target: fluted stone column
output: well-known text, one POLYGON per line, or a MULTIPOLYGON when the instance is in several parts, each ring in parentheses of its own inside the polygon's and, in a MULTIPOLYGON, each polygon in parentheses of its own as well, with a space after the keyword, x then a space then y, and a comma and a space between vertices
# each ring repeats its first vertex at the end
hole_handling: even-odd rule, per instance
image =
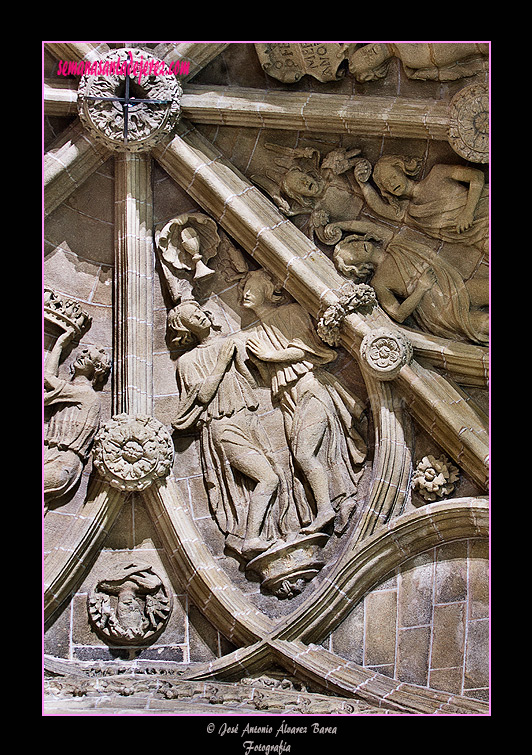
POLYGON ((154 253, 152 236, 153 216, 151 161, 149 153, 122 152, 116 155, 115 182, 115 253, 116 257, 114 351, 115 358, 113 399, 115 413, 151 414, 153 403, 152 347, 153 341, 153 297, 154 253))

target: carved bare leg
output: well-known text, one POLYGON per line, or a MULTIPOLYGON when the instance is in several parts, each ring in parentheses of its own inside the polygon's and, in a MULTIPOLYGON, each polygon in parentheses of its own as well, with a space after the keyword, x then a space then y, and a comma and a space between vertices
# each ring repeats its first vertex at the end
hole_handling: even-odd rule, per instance
POLYGON ((316 517, 310 524, 301 530, 302 534, 310 534, 320 531, 334 518, 335 513, 330 501, 328 476, 327 471, 318 459, 317 454, 324 437, 327 425, 327 418, 318 401, 312 401, 307 408, 308 417, 307 422, 302 424, 296 438, 293 443, 293 453, 312 490, 316 505, 316 517))
POLYGON ((252 558, 270 547, 271 543, 260 536, 261 530, 268 507, 279 486, 279 479, 266 457, 253 450, 243 450, 241 446, 230 443, 224 443, 224 450, 231 466, 258 483, 251 496, 246 525, 246 534, 242 551, 242 555, 247 558, 252 558))

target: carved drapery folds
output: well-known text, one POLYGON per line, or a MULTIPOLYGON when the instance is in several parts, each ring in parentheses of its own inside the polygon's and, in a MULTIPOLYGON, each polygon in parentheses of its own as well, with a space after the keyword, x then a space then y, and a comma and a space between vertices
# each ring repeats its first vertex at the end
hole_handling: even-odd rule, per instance
MULTIPOLYGON (((311 580, 327 561, 317 551, 328 541, 328 536, 315 536, 325 529, 342 534, 357 506, 357 486, 366 453, 365 441, 352 425, 365 411, 362 402, 321 367, 336 358, 336 353, 320 344, 311 321, 300 305, 285 298, 278 283, 264 270, 247 270, 243 259, 226 239, 222 258, 213 260, 225 268, 230 260, 237 260, 242 296, 241 305, 257 314, 261 324, 236 338, 220 333, 220 327, 192 296, 200 277, 204 296, 207 277, 196 268, 180 264, 176 252, 194 217, 186 216, 172 220, 156 234, 170 294, 177 303, 168 314, 168 325, 176 344, 189 349, 178 358, 177 377, 181 400, 172 426, 177 433, 197 428, 201 441, 201 459, 212 515, 225 536, 226 552, 244 560, 246 573, 260 576, 263 589, 283 598, 300 594, 306 581, 311 580), (257 381, 270 390, 272 402, 281 411, 274 438, 270 439, 262 423, 257 381), (287 444, 289 450, 283 464, 276 458, 272 448, 287 444), (178 288, 169 275, 180 276, 178 288)), ((206 259, 213 258, 220 238, 203 218, 198 226, 210 231, 195 235, 197 259, 202 260, 202 250, 207 247, 206 259)))
MULTIPOLYGON (((487 46, 482 44, 257 43, 246 50, 267 76, 283 81, 283 88, 258 89, 191 85, 173 75, 131 77, 127 107, 124 74, 82 76, 77 93, 78 121, 47 158, 50 214, 111 154, 115 163, 112 402, 105 422, 92 421, 83 460, 93 460, 86 496, 63 543, 52 548, 46 566, 46 617, 51 623, 90 571, 95 555, 129 497, 146 510, 186 595, 237 650, 187 671, 187 679, 236 679, 281 665, 301 681, 398 712, 484 712, 482 702, 405 684, 325 649, 324 643, 365 597, 406 560, 448 541, 487 537, 488 421, 474 399, 487 385, 489 298, 487 277, 489 187, 485 179, 488 154, 487 46), (224 129, 235 126, 254 134, 248 160, 234 150, 235 164, 223 154, 224 129), (156 205, 153 160, 187 197, 156 205), (393 71, 406 75, 410 97, 375 95, 393 71), (422 100, 415 82, 450 82, 442 99, 422 100), (195 495, 185 500, 179 478, 194 451, 195 495), (160 422, 154 374, 165 369, 164 388, 171 397, 160 422), (443 158, 426 145, 441 142, 443 158), (356 97, 340 94, 351 81, 356 97), (208 125, 220 127, 211 143, 208 125), (296 84, 305 75, 309 91, 296 84)), ((104 644, 143 649, 163 636, 175 607, 168 575, 132 554, 88 583, 86 619, 104 644)), ((74 44, 56 51, 79 60, 166 62, 191 57, 191 77, 216 55, 232 56, 231 45, 185 43, 154 48, 97 49, 74 44)), ((72 339, 84 340, 92 322, 79 298, 45 291, 45 319, 61 333, 48 357, 49 389, 58 390, 57 369, 72 339)), ((46 90, 51 113, 74 115, 73 81, 46 90)), ((89 380, 92 341, 77 368, 89 380)), ((66 491, 74 489, 82 467, 77 466, 66 491)))

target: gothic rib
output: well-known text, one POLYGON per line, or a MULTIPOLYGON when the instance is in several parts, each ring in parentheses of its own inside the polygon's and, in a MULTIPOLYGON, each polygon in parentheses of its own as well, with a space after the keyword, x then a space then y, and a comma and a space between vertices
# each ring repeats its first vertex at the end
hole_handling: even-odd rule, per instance
POLYGON ((216 562, 188 513, 177 485, 170 479, 151 485, 142 495, 165 543, 167 554, 176 567, 180 581, 195 604, 210 621, 234 644, 247 645, 263 639, 273 628, 272 621, 249 601, 239 588, 233 584, 216 562))
POLYGON ((50 146, 44 157, 43 166, 44 198, 44 212, 45 218, 68 198, 99 167, 110 157, 110 151, 87 133, 77 118, 50 146))
MULTIPOLYGON (((279 260, 276 255, 277 248, 271 252, 271 258, 268 265, 264 260, 264 267, 274 267, 277 272, 284 271, 284 279, 288 288, 290 283, 297 289, 298 284, 301 288, 298 296, 294 293, 295 297, 302 300, 301 303, 305 302, 306 306, 312 307, 312 313, 320 312, 319 304, 330 303, 335 299, 322 287, 327 284, 318 272, 321 266, 323 270, 327 269, 327 275, 331 272, 327 265, 327 261, 314 254, 314 250, 309 251, 305 250, 302 260, 305 265, 300 265, 300 259, 296 260, 293 255, 289 257, 286 254, 286 250, 283 249, 282 264, 279 264, 279 260), (308 291, 305 286, 305 282, 307 275, 305 267, 307 260, 311 260, 316 263, 316 274, 313 280, 313 285, 316 285, 319 292, 320 292, 318 297, 315 290, 308 291)), ((327 652, 320 648, 303 646, 298 643, 272 638, 268 644, 269 649, 273 649, 277 655, 279 659, 284 658, 284 664, 292 664, 295 670, 299 669, 299 674, 311 678, 313 674, 319 679, 329 678, 331 685, 331 689, 338 684, 340 689, 353 684, 353 680, 351 677, 346 681, 337 678, 338 674, 335 670, 341 674, 342 669, 339 667, 348 662, 343 662, 340 665, 336 656, 330 657, 326 663, 324 656, 327 652)), ((288 229, 286 225, 287 221, 281 218, 279 223, 276 219, 272 226, 259 225, 259 231, 255 229, 249 237, 248 246, 240 241, 240 238, 246 238, 246 234, 249 228, 240 229, 239 235, 233 234, 235 238, 250 253, 256 252, 256 258, 260 261, 260 255, 265 249, 270 253, 270 246, 271 236, 276 235, 275 233, 278 228, 291 234, 291 229, 288 229)), ((223 201, 223 205, 221 215, 219 222, 223 225, 222 219, 230 208, 229 206, 232 201, 242 207, 247 207, 247 200, 241 205, 242 196, 233 192, 228 195, 226 186, 223 201)), ((442 406, 446 401, 442 399, 453 398, 455 389, 452 385, 449 391, 442 382, 437 388, 438 400, 442 406)), ((209 171, 205 171, 203 166, 196 165, 194 172, 191 178, 190 185, 194 183, 198 177, 206 181, 213 176, 209 171)), ((418 410, 421 416, 432 421, 429 411, 431 397, 429 397, 429 403, 419 408, 419 405, 413 408, 414 416, 418 410)), ((399 690, 399 686, 404 691, 408 685, 400 685, 395 679, 395 683, 391 685, 385 695, 386 698, 393 702, 393 694, 399 690)), ((256 200, 262 211, 267 205, 250 191, 251 187, 245 187, 242 193, 248 195, 247 197, 250 201, 256 200)), ((469 429, 475 438, 475 421, 479 417, 473 417, 473 422, 469 421, 460 427, 460 435, 463 435, 464 430, 469 429)), ((264 659, 265 649, 265 643, 261 640, 253 649, 255 659, 260 656, 264 659)), ((362 324, 358 321, 354 327, 355 338, 354 343, 360 342, 361 332, 363 331, 362 324)), ((436 697, 435 699, 442 712, 445 705, 449 705, 449 697, 442 694, 442 698, 436 697)), ((381 680, 370 674, 371 678, 361 682, 365 689, 370 689, 372 685, 367 683, 373 681, 381 683, 381 680)), ((463 443, 458 443, 456 453, 459 457, 462 453, 462 464, 464 459, 464 452, 463 443)), ((218 590, 219 594, 215 595, 215 599, 213 605, 217 602, 219 596, 225 597, 223 594, 226 588, 220 585, 218 590)), ((237 665, 242 666, 242 659, 251 648, 245 648, 244 652, 240 651, 240 659, 237 665)), ((301 240, 297 238, 297 234, 293 234, 291 239, 295 248, 301 240)), ((203 603, 206 609, 210 599, 211 592, 209 592, 207 597, 204 597, 203 603)), ((417 373, 410 380, 405 382, 409 391, 412 381, 418 377, 417 373)), ((190 562, 189 569, 196 569, 195 560, 195 555, 190 562)), ((473 450, 472 455, 472 461, 466 463, 475 465, 475 453, 473 450)), ((231 221, 236 223, 237 228, 238 224, 231 216, 230 210, 227 215, 231 221)), ((225 610, 230 610, 232 604, 230 600, 229 604, 225 604, 225 610)), ((236 640, 238 636, 238 632, 233 630, 233 636, 236 640)), ((210 166, 214 170, 216 160, 213 160, 210 166)), ((241 610, 244 615, 247 610, 245 604, 241 610)), ((382 695, 382 691, 377 693, 377 699, 381 699, 382 695)), ((430 384, 432 383, 432 376, 425 381, 430 384)), ((352 327, 347 329, 350 336, 352 336, 352 327)), ((268 212, 268 221, 271 225, 272 219, 268 212)), ((231 183, 232 179, 230 177, 231 189, 235 188, 235 184, 231 183)), ((185 550, 189 547, 192 541, 186 544, 185 550)), ((482 434, 477 428, 477 437, 482 434)), ((248 637, 249 642, 252 638, 252 632, 248 637)), ((263 626, 260 633, 264 632, 265 627, 263 626)), ((434 423, 430 425, 434 431, 434 423)), ((231 167, 235 174, 238 173, 231 167)), ((310 277, 310 271, 308 271, 308 277, 310 277)), ((445 425, 445 418, 442 419, 445 425)), ((209 570, 213 567, 209 565, 209 570)), ((370 690, 369 694, 374 694, 370 690)), ((483 704, 479 704, 481 709, 483 704)), ((453 443, 452 438, 449 442, 453 443)), ((446 413, 442 410, 443 415, 446 413)), ((213 614, 217 614, 216 610, 213 614)), ((212 585, 210 589, 212 592, 212 585)), ((369 673, 364 671, 365 674, 369 673)))
POLYGON ((423 510, 398 517, 362 543, 357 543, 343 559, 333 578, 323 580, 317 590, 292 614, 284 619, 263 639, 218 659, 198 666, 183 674, 186 679, 219 679, 230 680, 252 674, 266 663, 278 663, 302 681, 318 685, 330 693, 363 700, 371 704, 402 712, 429 713, 485 713, 488 707, 480 701, 402 682, 365 668, 313 643, 321 640, 336 627, 363 596, 405 560, 433 547, 455 539, 487 537, 489 522, 489 507, 485 499, 456 499, 426 506, 423 510))
POLYGON ((78 589, 94 559, 95 555, 116 519, 125 499, 123 492, 112 488, 97 476, 93 476, 90 481, 87 498, 80 511, 76 514, 65 538, 57 547, 48 554, 44 561, 44 620, 48 623, 54 616, 56 611, 63 603, 66 598, 78 589))
POLYGON ((446 140, 450 121, 448 104, 444 102, 392 97, 375 97, 293 91, 263 90, 253 88, 233 87, 229 90, 222 86, 191 85, 186 87, 181 102, 184 117, 197 124, 219 125, 342 134, 352 134, 363 137, 368 136, 446 140))

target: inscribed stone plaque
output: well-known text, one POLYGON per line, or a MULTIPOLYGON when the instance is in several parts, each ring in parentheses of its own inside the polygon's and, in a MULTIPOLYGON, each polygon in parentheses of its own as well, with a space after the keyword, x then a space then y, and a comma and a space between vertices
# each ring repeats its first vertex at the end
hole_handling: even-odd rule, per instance
POLYGON ((256 43, 255 47, 262 67, 267 73, 277 79, 286 83, 296 82, 307 73, 322 82, 333 81, 342 78, 345 72, 341 67, 342 62, 348 58, 349 51, 355 45, 340 43, 323 43, 310 42, 306 43, 256 43))

